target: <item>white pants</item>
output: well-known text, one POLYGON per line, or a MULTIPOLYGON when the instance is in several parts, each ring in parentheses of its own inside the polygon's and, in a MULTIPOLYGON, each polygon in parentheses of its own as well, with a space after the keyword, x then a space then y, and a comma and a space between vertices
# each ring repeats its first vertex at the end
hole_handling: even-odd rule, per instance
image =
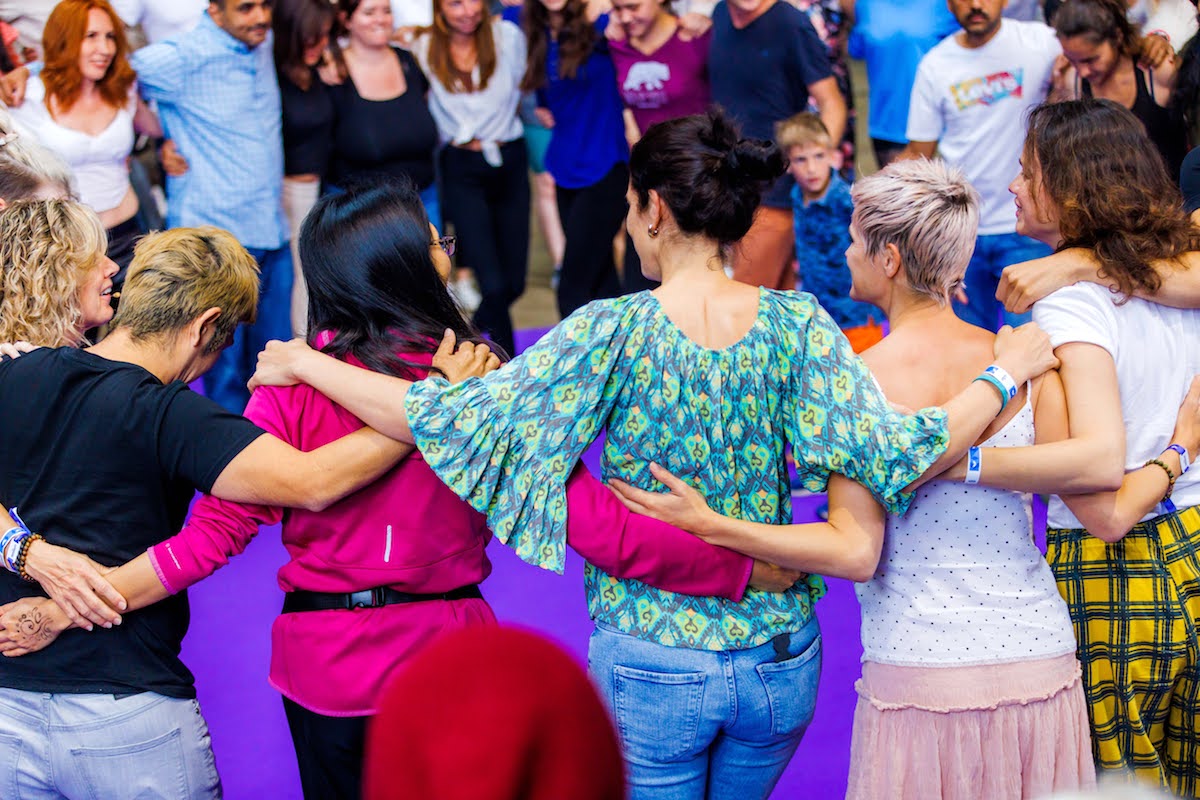
POLYGON ((289 226, 294 274, 291 302, 291 319, 294 336, 301 337, 305 336, 307 325, 307 293, 299 253, 299 234, 303 220, 316 203, 320 193, 320 181, 299 181, 285 177, 283 182, 282 201, 284 213, 289 226))

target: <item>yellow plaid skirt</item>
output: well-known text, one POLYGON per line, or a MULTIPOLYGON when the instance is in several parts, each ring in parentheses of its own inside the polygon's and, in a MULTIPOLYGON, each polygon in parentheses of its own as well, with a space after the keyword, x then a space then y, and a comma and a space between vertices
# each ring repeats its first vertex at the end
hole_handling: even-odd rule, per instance
POLYGON ((1200 640, 1200 508, 1192 507, 1139 524, 1119 542, 1108 544, 1078 529, 1048 529, 1048 558, 1060 592, 1068 604, 1075 632, 1089 708, 1094 754, 1098 769, 1125 771, 1188 798, 1200 798, 1200 640))

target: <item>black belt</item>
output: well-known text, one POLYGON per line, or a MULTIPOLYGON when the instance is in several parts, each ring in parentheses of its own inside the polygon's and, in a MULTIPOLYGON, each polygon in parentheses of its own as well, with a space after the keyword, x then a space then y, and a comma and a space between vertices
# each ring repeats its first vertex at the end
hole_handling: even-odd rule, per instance
POLYGON ((442 593, 422 594, 405 592, 386 587, 378 587, 351 593, 331 593, 297 590, 286 593, 283 608, 283 613, 330 610, 347 610, 359 608, 376 608, 388 605, 439 600, 483 599, 478 585, 470 585, 442 593))

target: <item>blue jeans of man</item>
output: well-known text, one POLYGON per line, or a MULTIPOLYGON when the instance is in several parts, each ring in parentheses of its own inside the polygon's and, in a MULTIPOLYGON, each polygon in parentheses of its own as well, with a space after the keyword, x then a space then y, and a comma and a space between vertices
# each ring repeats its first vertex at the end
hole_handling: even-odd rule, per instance
POLYGON ((250 399, 246 384, 255 370, 258 354, 270 339, 287 340, 292 336, 290 312, 293 272, 292 258, 289 245, 285 243, 281 248, 270 250, 246 248, 260 266, 260 291, 256 322, 250 325, 238 325, 230 345, 222 351, 204 380, 206 394, 224 408, 240 415, 250 399))
POLYGON ((0 688, 0 797, 27 800, 61 800, 65 798, 92 798, 99 800, 151 797, 166 800, 216 800, 223 796, 206 723, 196 700, 171 698, 149 692, 125 696, 106 694, 50 694, 0 688))
POLYGON ((1050 247, 1040 242, 1014 232, 1001 234, 979 235, 964 278, 964 288, 968 297, 968 304, 954 303, 954 309, 961 320, 995 332, 1003 324, 1018 326, 1032 320, 1031 313, 1013 314, 1005 310, 995 296, 1003 269, 1010 265, 1048 256, 1052 251, 1050 247))
POLYGON ((747 650, 709 651, 666 646, 633 637, 599 623, 590 640, 589 669, 602 696, 606 699, 618 727, 628 772, 631 800, 755 800, 768 797, 791 759, 813 715, 821 666, 821 639, 819 625, 815 617, 799 631, 747 650))

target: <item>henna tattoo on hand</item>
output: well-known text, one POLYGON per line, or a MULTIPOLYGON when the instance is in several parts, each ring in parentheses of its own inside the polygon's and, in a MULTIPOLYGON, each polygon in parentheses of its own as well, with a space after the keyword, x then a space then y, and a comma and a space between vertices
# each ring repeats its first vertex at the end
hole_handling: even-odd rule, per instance
POLYGON ((41 609, 35 608, 29 611, 21 612, 17 622, 17 629, 26 642, 25 646, 35 643, 52 641, 56 637, 56 632, 52 630, 50 619, 41 613, 41 609))

